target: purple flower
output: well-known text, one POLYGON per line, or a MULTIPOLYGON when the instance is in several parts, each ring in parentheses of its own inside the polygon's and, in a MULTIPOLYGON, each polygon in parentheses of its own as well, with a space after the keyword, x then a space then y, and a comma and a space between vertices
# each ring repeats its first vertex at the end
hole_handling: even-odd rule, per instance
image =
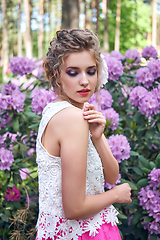
POLYGON ((120 173, 118 179, 114 185, 112 185, 106 182, 105 183, 104 187, 108 189, 110 189, 117 185, 117 184, 121 182, 120 178, 121 180, 121 175, 120 173))
POLYGON ((105 89, 101 89, 100 92, 100 99, 101 107, 102 111, 104 109, 110 108, 112 106, 113 100, 111 94, 105 89))
POLYGON ((43 62, 43 58, 42 60, 40 60, 35 63, 36 64, 35 68, 36 67, 32 72, 33 75, 39 78, 42 77, 42 76, 44 72, 44 68, 42 66, 43 62))
POLYGON ((109 108, 104 110, 103 109, 103 114, 105 117, 107 122, 109 122, 109 126, 108 127, 113 131, 116 129, 119 123, 119 115, 113 108, 109 108))
POLYGON ((138 84, 142 84, 147 88, 151 86, 152 86, 153 81, 154 83, 154 78, 152 74, 149 69, 150 68, 144 67, 143 68, 139 68, 136 73, 136 79, 135 79, 138 84))
POLYGON ((0 149, 0 170, 6 170, 6 168, 9 172, 11 165, 12 167, 13 161, 14 163, 14 158, 12 152, 8 150, 3 147, 1 148, 0 149))
POLYGON ((1 111, 6 110, 16 110, 18 112, 23 111, 24 104, 25 98, 25 94, 20 91, 19 87, 11 83, 8 83, 10 84, 6 84, 2 89, 2 92, 0 96, 0 109, 1 111))
POLYGON ((131 60, 135 63, 140 63, 141 61, 140 53, 139 53, 137 49, 133 49, 133 50, 128 49, 125 53, 125 58, 131 60))
POLYGON ((151 71, 154 78, 155 79, 159 78, 160 76, 160 60, 158 59, 152 59, 148 61, 147 66, 150 70, 151 71))
POLYGON ((114 57, 118 59, 119 60, 123 60, 124 58, 124 56, 118 51, 112 50, 114 51, 111 51, 109 56, 112 57, 114 57))
POLYGON ((15 75, 20 74, 18 75, 30 74, 36 66, 35 61, 34 59, 30 59, 26 57, 21 57, 15 56, 10 59, 10 67, 13 74, 15 75))
POLYGON ((105 89, 101 89, 99 93, 94 93, 88 102, 94 105, 96 109, 100 111, 103 110, 104 110, 111 107, 113 102, 113 100, 111 94, 105 89))
POLYGON ((4 195, 4 198, 8 200, 6 201, 12 201, 10 202, 16 201, 20 201, 21 194, 20 193, 20 189, 17 189, 17 186, 14 185, 12 189, 10 188, 8 188, 7 192, 6 190, 7 195, 4 195))
POLYGON ((142 98, 148 94, 148 92, 145 88, 141 86, 138 86, 134 88, 133 89, 130 93, 129 95, 129 99, 130 103, 134 106, 139 106, 139 103, 142 98))
POLYGON ((142 114, 146 116, 147 118, 158 114, 159 112, 160 105, 157 99, 153 94, 152 92, 148 92, 148 94, 146 95, 140 100, 138 108, 141 113, 142 114))
POLYGON ((157 88, 153 88, 151 92, 152 92, 155 97, 156 97, 160 104, 160 86, 159 84, 157 88))
POLYGON ((160 169, 153 168, 153 169, 149 175, 148 173, 148 177, 150 185, 154 187, 155 185, 155 187, 159 187, 160 183, 160 169))
MULTIPOLYGON (((4 116, 0 115, 0 131, 1 129, 1 128, 5 128, 7 124, 11 121, 11 118, 10 118, 8 113, 4 114, 2 115, 4 116)), ((4 110, 0 108, 0 111, 4 110)), ((1 105, 1 101, 0 99, 0 103, 1 105)))
POLYGON ((23 168, 19 170, 21 179, 25 179, 30 176, 30 170, 27 168, 23 168))
POLYGON ((48 103, 49 103, 55 100, 57 96, 52 90, 40 89, 36 89, 36 90, 32 96, 33 98, 31 104, 32 110, 38 115, 40 115, 42 112, 44 108, 47 104, 48 103))
POLYGON ((112 152, 112 153, 118 162, 119 163, 123 160, 128 159, 130 156, 130 149, 131 149, 128 141, 126 137, 125 136, 120 134, 121 135, 116 134, 118 135, 113 136, 115 135, 110 136, 108 140, 108 143, 112 152))
POLYGON ((150 46, 148 46, 143 49, 142 53, 142 57, 143 57, 147 59, 152 58, 157 58, 157 54, 158 56, 157 51, 152 45, 150 46))
MULTIPOLYGON (((139 205, 142 206, 143 210, 147 210, 148 214, 148 216, 153 218, 154 219, 147 223, 143 222, 142 224, 144 228, 144 229, 148 229, 150 235, 151 234, 159 234, 160 232, 160 194, 159 190, 160 178, 160 169, 155 169, 155 168, 150 172, 152 173, 148 174, 149 183, 147 186, 140 189, 138 197, 139 201, 139 205)), ((143 217, 145 218, 147 215, 147 214, 143 217)))
POLYGON ((106 59, 105 57, 106 64, 107 62, 108 70, 108 79, 113 81, 118 80, 121 75, 122 77, 123 71, 123 66, 121 62, 121 61, 114 57, 107 57, 106 59))
POLYGON ((13 148, 13 147, 12 143, 16 140, 17 134, 9 133, 11 132, 6 132, 5 134, 1 135, 0 136, 0 149, 2 147, 6 148, 7 144, 5 143, 6 139, 9 140, 10 140, 10 144, 12 145, 9 146, 9 150, 12 150, 13 148))

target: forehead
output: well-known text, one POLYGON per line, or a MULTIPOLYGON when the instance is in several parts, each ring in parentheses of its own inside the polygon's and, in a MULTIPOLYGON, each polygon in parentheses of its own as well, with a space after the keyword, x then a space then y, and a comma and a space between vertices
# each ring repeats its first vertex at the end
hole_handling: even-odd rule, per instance
POLYGON ((84 52, 75 52, 70 54, 64 61, 64 66, 67 67, 71 66, 74 67, 85 67, 92 66, 96 65, 96 61, 94 56, 92 52, 86 51, 82 51, 84 52))

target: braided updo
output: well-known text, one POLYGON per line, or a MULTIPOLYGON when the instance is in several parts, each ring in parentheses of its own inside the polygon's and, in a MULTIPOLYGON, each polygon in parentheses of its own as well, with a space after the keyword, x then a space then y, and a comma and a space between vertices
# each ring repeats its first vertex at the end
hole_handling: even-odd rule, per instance
MULTIPOLYGON (((61 74, 61 70, 65 59, 69 56, 69 54, 76 52, 81 52, 85 50, 91 52, 95 58, 98 71, 102 68, 101 67, 102 61, 100 57, 100 46, 98 38, 93 32, 89 30, 72 29, 70 30, 61 30, 56 32, 56 36, 50 43, 50 45, 49 50, 44 59, 43 64, 47 79, 49 80, 52 87, 53 87, 56 94, 60 94, 60 87, 57 82, 58 77, 59 78, 61 74)), ((98 79, 98 84, 96 88, 96 92, 98 90, 99 86, 99 81, 98 79)))

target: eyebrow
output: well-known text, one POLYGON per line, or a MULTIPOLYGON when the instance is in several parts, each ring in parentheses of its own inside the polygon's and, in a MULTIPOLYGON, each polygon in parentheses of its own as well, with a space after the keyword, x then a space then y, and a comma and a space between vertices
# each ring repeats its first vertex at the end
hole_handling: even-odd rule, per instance
MULTIPOLYGON (((68 67, 67 67, 66 71, 68 68, 77 69, 79 69, 79 67, 77 67, 70 66, 68 67)), ((94 65, 93 66, 89 66, 87 69, 93 68, 98 66, 94 65)))

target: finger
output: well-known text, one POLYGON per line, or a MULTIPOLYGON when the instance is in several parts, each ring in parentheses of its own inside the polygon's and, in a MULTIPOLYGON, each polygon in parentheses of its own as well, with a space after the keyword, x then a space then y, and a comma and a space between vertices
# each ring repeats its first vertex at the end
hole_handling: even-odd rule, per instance
POLYGON ((95 106, 92 104, 86 103, 84 106, 84 110, 88 110, 86 111, 91 110, 96 110, 95 106))

